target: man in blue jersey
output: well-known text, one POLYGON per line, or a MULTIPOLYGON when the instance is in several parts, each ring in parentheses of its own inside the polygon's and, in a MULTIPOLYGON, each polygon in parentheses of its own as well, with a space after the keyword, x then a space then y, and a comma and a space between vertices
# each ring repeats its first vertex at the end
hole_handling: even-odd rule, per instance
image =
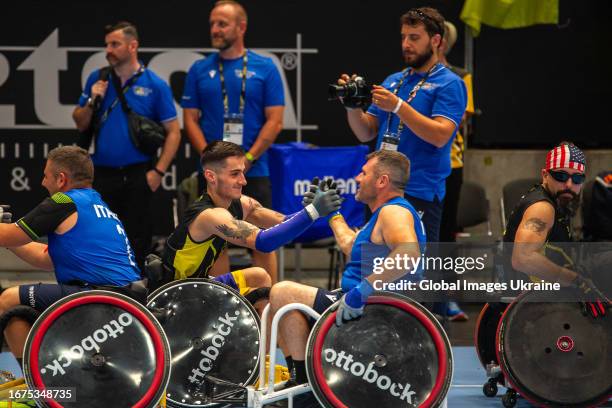
POLYGON ((138 58, 139 37, 136 27, 128 22, 121 22, 106 27, 106 56, 111 68, 96 70, 90 74, 73 115, 77 128, 83 132, 91 126, 95 129, 94 142, 95 151, 92 157, 96 175, 94 187, 124 223, 139 266, 143 266, 145 257, 151 246, 153 218, 150 214, 150 204, 153 192, 159 188, 162 178, 172 161, 180 143, 180 131, 175 107, 171 91, 167 83, 145 66, 138 58), (127 117, 118 98, 116 88, 121 88, 128 106, 136 113, 162 124, 166 132, 166 138, 159 159, 139 150, 132 140, 127 117))
MULTIPOLYGON (((88 153, 80 147, 65 146, 52 149, 48 154, 42 185, 49 191, 50 197, 45 199, 24 217, 12 224, 0 224, 0 246, 7 247, 19 257, 34 267, 55 272, 57 284, 33 284, 7 288, 0 295, 0 315, 18 305, 27 305, 41 312, 61 298, 77 292, 89 290, 95 285, 112 286, 129 292, 131 284, 140 280, 140 273, 122 223, 92 187, 94 168, 88 153), (48 236, 48 245, 35 241, 44 236, 48 236)), ((13 318, 6 327, 5 337, 14 356, 21 357, 29 326, 24 320, 13 318)))
MULTIPOLYGON (((426 7, 408 10, 400 19, 401 25, 402 51, 407 68, 386 78, 381 86, 373 86, 372 103, 366 113, 358 108, 347 107, 347 116, 350 127, 361 142, 368 142, 377 137, 376 149, 399 150, 410 159, 412 174, 405 190, 405 196, 422 215, 429 242, 438 242, 443 200, 445 195, 445 179, 451 173, 450 154, 452 142, 466 107, 467 100, 465 84, 461 79, 438 61, 437 53, 444 31, 444 19, 437 10, 426 7)), ((352 78, 344 73, 337 82, 343 85, 352 78)))
MULTIPOLYGON (((423 271, 402 265, 389 267, 397 258, 417 260, 426 244, 425 229, 417 212, 403 196, 410 172, 410 162, 403 153, 382 150, 371 153, 356 180, 359 186, 355 199, 369 206, 373 216, 359 232, 353 231, 338 212, 328 220, 338 244, 350 260, 342 276, 341 291, 332 292, 288 281, 281 282, 273 286, 270 293, 270 303, 273 314, 286 304, 297 302, 307 304, 320 314, 339 299, 340 303, 337 313, 337 325, 362 314, 367 297, 376 289, 382 289, 382 284, 402 278, 415 281, 421 279, 423 271), (380 264, 388 266, 381 271, 375 267, 380 264)), ((297 310, 286 314, 280 323, 279 330, 284 342, 282 348, 290 368, 295 374, 296 383, 303 383, 307 381, 304 363, 306 342, 310 328, 306 316, 297 310)))
MULTIPOLYGON (((267 150, 275 140, 282 128, 284 107, 284 88, 279 72, 272 60, 245 48, 244 39, 247 27, 247 14, 240 4, 231 0, 222 0, 215 3, 209 18, 212 47, 220 50, 193 64, 188 73, 181 104, 184 114, 184 126, 188 139, 195 150, 201 154, 208 143, 217 140, 229 141, 242 146, 245 151, 246 178, 247 182, 243 192, 268 208, 272 207, 267 150)), ((252 263, 267 270, 274 282, 276 281, 277 265, 275 253, 265 254, 254 250, 252 263)), ((216 274, 229 270, 228 257, 223 255, 211 273, 216 274)))

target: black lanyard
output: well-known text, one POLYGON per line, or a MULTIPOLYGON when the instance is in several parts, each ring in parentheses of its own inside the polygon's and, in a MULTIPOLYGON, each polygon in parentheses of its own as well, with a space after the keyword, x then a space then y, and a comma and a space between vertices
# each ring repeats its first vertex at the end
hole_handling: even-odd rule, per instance
MULTIPOLYGON (((110 78, 117 94, 116 98, 109 107, 103 114, 100 120, 100 124, 104 123, 107 119, 110 113, 119 102, 123 102, 124 98, 119 95, 125 95, 140 75, 142 75, 146 67, 141 63, 139 68, 126 82, 122 87, 120 83, 120 79, 113 70, 110 74, 110 78)), ((125 106, 123 111, 126 111, 125 106)))
MULTIPOLYGON (((242 82, 240 98, 239 113, 244 115, 244 109, 246 93, 247 68, 248 58, 248 52, 246 49, 243 56, 242 82)), ((222 60, 219 54, 218 59, 218 66, 219 74, 221 85, 222 95, 224 107, 224 111, 226 115, 229 113, 229 106, 228 97, 225 85, 223 66, 222 60)))
MULTIPOLYGON (((438 62, 430 68, 424 76, 413 88, 410 92, 405 102, 409 104, 416 96, 418 92, 434 70, 438 66, 438 62)), ((397 86, 393 91, 393 94, 397 96, 398 93, 405 80, 412 70, 411 68, 407 68, 404 72, 397 86)), ((400 118, 398 117, 399 122, 397 132, 397 136, 399 137, 404 126, 404 124, 400 118)), ((390 124, 391 120, 391 112, 388 112, 387 124, 387 128, 386 133, 389 133, 390 124)))

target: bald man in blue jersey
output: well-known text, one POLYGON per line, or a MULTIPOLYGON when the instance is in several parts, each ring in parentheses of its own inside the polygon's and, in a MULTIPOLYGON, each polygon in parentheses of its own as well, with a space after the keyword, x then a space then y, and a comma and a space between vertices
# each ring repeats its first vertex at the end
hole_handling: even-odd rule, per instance
MULTIPOLYGON (((19 257, 36 268, 53 271, 58 284, 30 284, 7 288, 0 295, 0 315, 19 304, 29 306, 41 312, 58 300, 71 294, 92 289, 97 286, 113 287, 130 294, 134 283, 140 281, 141 276, 122 223, 92 187, 93 177, 93 164, 86 150, 73 146, 57 147, 48 153, 42 184, 51 194, 24 217, 12 224, 0 223, 0 246, 7 247, 19 257), (44 236, 48 236, 48 245, 35 241, 44 236)), ((20 359, 30 325, 22 319, 14 318, 9 322, 5 331, 5 339, 14 355, 20 359)))

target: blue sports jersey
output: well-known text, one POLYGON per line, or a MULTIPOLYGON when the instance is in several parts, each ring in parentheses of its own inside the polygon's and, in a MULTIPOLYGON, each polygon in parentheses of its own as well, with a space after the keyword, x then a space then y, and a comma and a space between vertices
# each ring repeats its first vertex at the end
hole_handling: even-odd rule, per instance
MULTIPOLYGON (((102 125, 96 138, 95 152, 92 156, 92 160, 95 165, 113 167, 118 167, 151 161, 151 157, 138 150, 130 138, 127 117, 118 101, 102 125)), ((166 122, 176 119, 177 114, 171 91, 167 83, 150 70, 146 68, 125 94, 127 103, 134 112, 158 122, 166 122)), ((97 114, 98 118, 102 116, 118 97, 111 80, 109 79, 108 87, 97 114)), ((91 86, 99 80, 99 70, 95 70, 88 78, 84 89, 79 100, 79 105, 84 106, 91 95, 91 86)))
MULTIPOLYGON (((182 108, 192 108, 201 110, 199 124, 207 142, 223 139, 224 107, 222 97, 222 91, 219 73, 219 53, 213 53, 207 57, 194 63, 188 72, 181 104, 182 108)), ((283 84, 278 70, 271 59, 257 54, 251 51, 247 51, 248 62, 247 67, 246 93, 244 111, 243 148, 247 151, 251 148, 266 120, 264 108, 285 105, 283 84)), ((243 56, 235 59, 223 60, 224 81, 228 99, 229 113, 239 113, 240 99, 242 83, 243 56)), ((250 177, 269 176, 268 157, 267 151, 256 161, 247 174, 250 177)))
MULTIPOLYGON (((370 219, 362 229, 358 232, 351 250, 350 260, 347 264, 342 276, 341 288, 344 294, 356 286, 365 278, 371 274, 373 270, 373 257, 387 257, 390 251, 386 245, 382 245, 374 244, 371 240, 371 235, 379 214, 382 208, 389 205, 396 205, 408 209, 413 216, 416 235, 421 253, 424 253, 426 248, 426 236, 425 229, 418 213, 408 201, 402 197, 397 197, 388 201, 375 211, 370 219)), ((422 268, 420 268, 413 274, 407 275, 402 279, 411 280, 418 280, 422 279, 422 268)))
POLYGON ((64 193, 77 207, 78 220, 75 226, 64 234, 48 233, 48 246, 49 254, 53 262, 58 283, 67 283, 73 280, 83 281, 91 284, 123 286, 140 279, 140 273, 135 263, 134 255, 123 227, 116 215, 108 209, 107 204, 103 202, 98 192, 92 189, 74 189, 64 193))
MULTIPOLYGON (((445 194, 445 180, 451 171, 450 158, 450 151, 453 141, 467 104, 467 92, 463 80, 443 65, 438 64, 409 104, 420 113, 431 118, 438 116, 444 117, 455 123, 456 127, 452 136, 444 146, 439 148, 423 140, 414 133, 405 124, 400 136, 400 142, 398 150, 406 155, 411 161, 410 178, 405 190, 406 194, 432 202, 436 196, 441 202, 445 194)), ((377 149, 380 148, 382 138, 387 129, 389 113, 382 110, 375 105, 371 105, 367 113, 377 117, 379 125, 377 144, 377 149)), ((410 92, 425 74, 411 71, 404 81, 398 94, 403 100, 407 99, 410 92)), ((401 80, 403 72, 399 72, 391 75, 385 79, 382 86, 393 92, 401 80)), ((399 123, 399 117, 392 113, 388 131, 396 133, 399 123)))

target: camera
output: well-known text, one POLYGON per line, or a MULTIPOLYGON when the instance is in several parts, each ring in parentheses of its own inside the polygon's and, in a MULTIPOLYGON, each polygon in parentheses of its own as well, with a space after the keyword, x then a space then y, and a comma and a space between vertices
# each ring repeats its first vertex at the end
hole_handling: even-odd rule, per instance
POLYGON ((345 106, 353 108, 359 107, 364 108, 368 106, 371 102, 371 95, 372 87, 366 83, 365 79, 361 77, 357 77, 348 81, 345 85, 329 84, 328 91, 328 100, 337 100, 342 98, 342 102, 345 106))

